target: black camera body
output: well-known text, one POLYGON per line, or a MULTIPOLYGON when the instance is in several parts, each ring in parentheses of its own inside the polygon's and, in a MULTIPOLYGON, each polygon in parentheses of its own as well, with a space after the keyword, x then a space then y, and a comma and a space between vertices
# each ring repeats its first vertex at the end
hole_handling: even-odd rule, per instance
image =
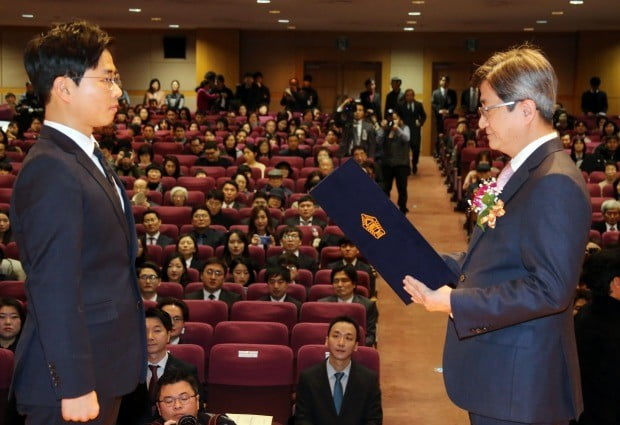
POLYGON ((191 415, 186 415, 182 417, 177 421, 177 425, 198 425, 199 423, 197 418, 191 415))

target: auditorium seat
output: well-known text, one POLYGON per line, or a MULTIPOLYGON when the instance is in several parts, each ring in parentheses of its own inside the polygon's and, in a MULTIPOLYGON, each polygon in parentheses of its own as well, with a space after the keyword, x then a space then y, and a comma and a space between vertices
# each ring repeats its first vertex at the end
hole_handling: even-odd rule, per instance
POLYGON ((189 176, 182 176, 177 179, 177 185, 184 187, 190 191, 192 190, 196 191, 200 191, 205 194, 215 188, 215 180, 211 177, 200 178, 189 176))
MULTIPOLYGON (((197 190, 188 190, 188 197, 185 205, 194 208, 192 207, 204 206, 205 202, 205 193, 201 191, 197 190)), ((163 199, 163 204, 169 206, 173 206, 171 199, 171 191, 167 190, 164 194, 163 199)))
MULTIPOLYGON (((169 237, 176 241, 179 235, 179 229, 177 225, 173 224, 164 224, 162 223, 160 227, 160 233, 164 234, 169 237)), ((145 229, 143 223, 136 223, 135 228, 136 226, 136 232, 140 235, 145 234, 145 229)))
POLYGON ((13 241, 14 242, 9 242, 5 247, 5 253, 6 257, 13 259, 19 260, 19 249, 17 243, 13 241))
POLYGON ((269 302, 271 301, 260 302, 259 306, 257 301, 238 301, 232 305, 230 319, 237 321, 255 321, 278 322, 286 325, 289 330, 297 323, 298 313, 297 308, 293 303, 269 302))
MULTIPOLYGON (((298 269, 297 274, 295 279, 297 283, 307 288, 313 285, 314 280, 312 272, 310 270, 302 269, 298 269)), ((266 269, 260 269, 258 275, 257 282, 265 282, 266 269)))
POLYGON ((173 224, 179 226, 191 223, 191 207, 160 206, 154 206, 150 209, 152 209, 158 212, 160 216, 163 223, 168 224, 173 224))
POLYGON ((291 347, 296 358, 298 354, 298 351, 302 346, 312 344, 324 344, 327 336, 329 324, 327 323, 318 323, 302 322, 296 324, 293 328, 291 334, 290 347, 291 347))
MULTIPOLYGON (((249 285, 247 289, 247 301, 255 301, 264 296, 269 295, 269 289, 267 283, 256 282, 249 285)), ((289 284, 287 290, 287 294, 302 303, 305 302, 307 297, 306 292, 306 287, 300 284, 289 284)))
POLYGON ((602 234, 602 245, 605 249, 605 247, 609 247, 613 245, 617 245, 620 241, 619 234, 620 236, 620 232, 616 231, 607 231, 602 234))
POLYGON ((6 415, 9 395, 9 391, 11 383, 14 364, 14 356, 13 352, 7 349, 0 348, 0 417, 3 423, 6 415))
POLYGON ((333 319, 336 317, 345 315, 351 317, 365 329, 366 325, 366 311, 363 305, 355 303, 321 302, 312 302, 308 301, 302 305, 299 322, 329 323, 333 319))
MULTIPOLYGON (((325 297, 336 295, 332 284, 314 284, 310 289, 308 295, 308 301, 317 301, 325 297)), ((354 290, 356 294, 369 298, 369 289, 363 286, 357 285, 354 290)))
POLYGON ((16 179, 16 176, 12 174, 7 174, 5 175, 0 175, 0 188, 12 188, 16 179))
POLYGON ((168 344, 167 349, 171 355, 181 360, 196 366, 197 367, 198 377, 201 384, 205 382, 205 378, 208 374, 205 374, 205 355, 204 350, 200 345, 183 343, 185 344, 168 344))
POLYGON ((152 144, 154 154, 167 155, 179 155, 183 154, 183 145, 179 143, 169 142, 156 142, 152 144))
POLYGON ((181 339, 181 344, 194 344, 203 348, 204 354, 205 380, 207 377, 210 352, 212 346, 213 334, 214 331, 212 326, 206 323, 196 322, 188 322, 190 321, 184 323, 184 330, 181 339))
POLYGON ((171 297, 179 299, 183 299, 183 287, 181 284, 173 282, 161 282, 156 289, 158 297, 171 297))
POLYGON ((284 324, 276 322, 254 321, 228 321, 221 322, 215 327, 213 337, 213 346, 224 343, 248 343, 252 344, 289 345, 289 330, 284 324))
POLYGON ((25 288, 25 281, 13 280, 6 280, 4 281, 0 281, 0 297, 10 297, 15 298, 25 303, 27 300, 25 288))
POLYGON ((206 300, 192 300, 186 299, 183 301, 187 304, 189 311, 189 321, 196 322, 206 323, 214 327, 220 322, 228 320, 228 306, 225 301, 216 300, 212 301, 206 300))
POLYGON ((240 284, 232 282, 224 282, 222 286, 222 288, 234 293, 240 295, 242 300, 245 300, 246 298, 245 288, 240 284))

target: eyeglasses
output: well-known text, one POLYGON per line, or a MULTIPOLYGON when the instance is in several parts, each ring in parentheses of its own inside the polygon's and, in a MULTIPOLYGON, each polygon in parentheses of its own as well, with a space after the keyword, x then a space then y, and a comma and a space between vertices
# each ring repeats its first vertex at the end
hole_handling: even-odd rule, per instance
POLYGON ((220 276, 224 274, 224 272, 220 270, 206 269, 203 274, 210 275, 220 276))
POLYGON ((174 405, 175 401, 179 401, 181 405, 187 405, 190 401, 193 398, 197 397, 197 394, 191 395, 190 395, 186 393, 183 393, 176 397, 168 396, 158 401, 162 403, 168 407, 170 407, 174 405))
POLYGON ((139 278, 140 280, 145 281, 155 281, 159 279, 160 278, 156 275, 152 274, 150 275, 140 275, 139 278))
POLYGON ((291 234, 287 234, 282 236, 282 239, 285 240, 293 240, 300 239, 299 235, 297 233, 293 233, 291 234))
POLYGON ((515 105, 518 101, 508 101, 510 102, 506 102, 488 106, 484 106, 478 107, 478 111, 480 115, 485 117, 486 118, 488 114, 488 111, 502 107, 507 106, 511 106, 515 105))
POLYGON ((171 316, 172 321, 176 323, 180 322, 184 322, 185 321, 183 317, 181 316, 171 316))
POLYGON ((113 90, 114 86, 115 85, 120 87, 122 83, 121 78, 120 80, 120 76, 118 73, 113 76, 104 77, 94 76, 82 76, 81 79, 88 78, 95 79, 95 78, 107 84, 109 90, 113 90))

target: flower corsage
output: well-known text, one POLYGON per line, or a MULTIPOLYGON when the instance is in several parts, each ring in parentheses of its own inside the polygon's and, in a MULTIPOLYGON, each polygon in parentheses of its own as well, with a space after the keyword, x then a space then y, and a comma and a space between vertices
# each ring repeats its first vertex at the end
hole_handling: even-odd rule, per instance
POLYGON ((505 214, 504 203, 499 197, 501 190, 498 186, 494 178, 487 181, 483 181, 474 192, 472 198, 468 202, 470 206, 470 210, 477 213, 477 225, 485 232, 485 223, 491 230, 495 228, 497 218, 501 217, 505 214))

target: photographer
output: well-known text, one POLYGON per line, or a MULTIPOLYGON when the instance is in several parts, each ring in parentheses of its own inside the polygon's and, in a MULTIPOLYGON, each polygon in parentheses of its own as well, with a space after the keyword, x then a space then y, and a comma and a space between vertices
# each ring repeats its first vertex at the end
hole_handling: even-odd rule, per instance
POLYGON ((131 176, 137 179, 142 175, 142 173, 137 165, 134 160, 134 152, 130 149, 121 149, 116 158, 115 169, 116 173, 120 176, 131 176))
POLYGON ((361 102, 353 100, 352 98, 347 98, 337 109, 337 113, 335 117, 337 126, 343 128, 340 144, 339 156, 351 156, 353 148, 359 146, 363 147, 371 158, 375 158, 376 142, 376 131, 372 124, 366 120, 366 111, 364 106, 361 102))
POLYGON ((150 425, 235 425, 235 422, 224 415, 206 413, 200 411, 201 402, 199 392, 198 384, 194 376, 177 369, 172 369, 158 379, 158 387, 156 395, 156 405, 160 416, 150 425))
POLYGON ((410 130, 404 123, 398 112, 392 110, 391 121, 383 120, 377 135, 377 140, 382 147, 383 153, 381 167, 384 184, 384 191, 389 198, 394 179, 395 179, 398 192, 398 206, 403 213, 407 213, 407 179, 410 171, 409 164, 409 152, 410 130))

